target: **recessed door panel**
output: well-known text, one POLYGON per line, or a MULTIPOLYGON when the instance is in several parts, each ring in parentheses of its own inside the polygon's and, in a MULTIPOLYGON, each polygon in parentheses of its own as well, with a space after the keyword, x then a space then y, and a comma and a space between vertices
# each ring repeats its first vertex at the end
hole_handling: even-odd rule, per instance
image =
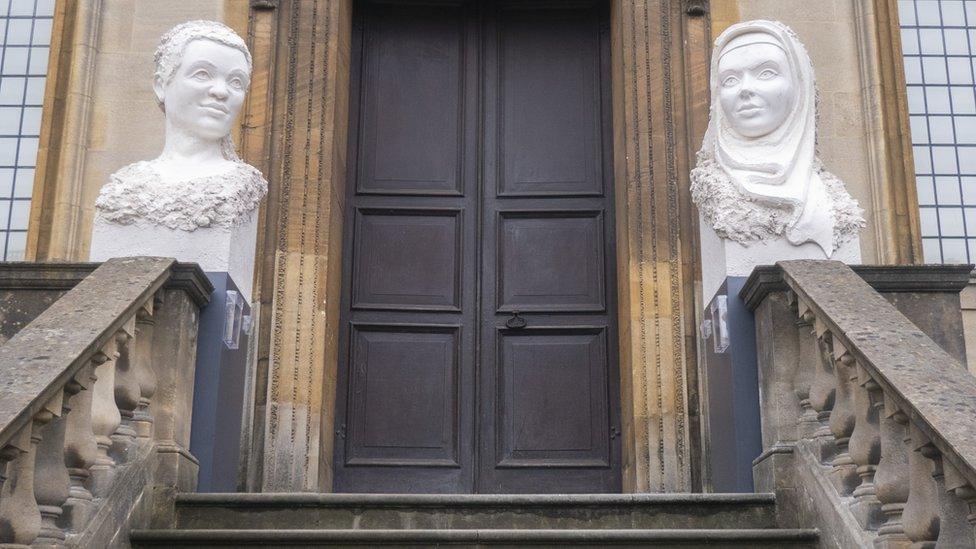
POLYGON ((604 257, 604 229, 602 212, 562 212, 558 211, 526 212, 501 211, 499 221, 498 260, 499 311, 550 311, 601 312, 605 310, 604 257))
POLYGON ((607 430, 608 405, 605 329, 569 328, 565 329, 541 329, 503 330, 498 333, 499 355, 498 399, 500 404, 496 409, 500 442, 497 446, 497 466, 505 468, 558 467, 610 467, 610 443, 607 430))
POLYGON ((365 80, 363 139, 363 171, 359 187, 359 192, 394 194, 460 194, 461 141, 464 10, 462 5, 423 6, 390 4, 371 11, 366 19, 364 76, 365 80))
POLYGON ((459 310, 462 234, 460 211, 427 210, 365 209, 356 211, 355 253, 356 264, 353 273, 353 308, 395 309, 400 308, 442 310, 459 310))
POLYGON ((346 465, 363 465, 459 466, 457 429, 458 407, 459 327, 354 325, 352 329, 351 378, 352 393, 357 396, 348 416, 348 439, 346 465))
POLYGON ((506 5, 498 10, 498 122, 500 129, 499 165, 500 169, 499 194, 515 196, 548 195, 599 195, 602 191, 600 112, 592 107, 600 104, 599 67, 599 35, 592 30, 599 17, 596 7, 569 9, 534 9, 529 5, 506 5))

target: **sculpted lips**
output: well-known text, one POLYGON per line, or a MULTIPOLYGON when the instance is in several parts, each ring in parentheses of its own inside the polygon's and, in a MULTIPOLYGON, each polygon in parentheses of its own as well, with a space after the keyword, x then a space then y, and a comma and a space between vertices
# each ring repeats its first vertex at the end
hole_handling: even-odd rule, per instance
POLYGON ((756 113, 762 110, 762 107, 749 103, 751 104, 746 104, 741 106, 737 109, 737 113, 747 115, 756 113))
POLYGON ((225 106, 221 104, 215 103, 208 103, 206 104, 202 104, 201 107, 217 111, 223 114, 229 114, 229 109, 225 106))

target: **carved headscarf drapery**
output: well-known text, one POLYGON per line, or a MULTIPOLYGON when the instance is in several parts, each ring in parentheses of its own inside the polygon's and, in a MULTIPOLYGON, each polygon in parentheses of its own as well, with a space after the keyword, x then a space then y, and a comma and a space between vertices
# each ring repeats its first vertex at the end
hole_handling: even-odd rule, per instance
POLYGON ((808 54, 793 31, 779 22, 756 20, 737 24, 728 28, 716 41, 711 62, 711 91, 710 122, 704 138, 696 169, 692 171, 693 196, 703 214, 721 236, 743 243, 781 234, 795 246, 812 241, 819 245, 828 258, 839 244, 853 235, 863 224, 859 209, 838 180, 823 169, 816 154, 817 99, 813 66, 808 54), (792 79, 793 96, 786 118, 776 129, 760 137, 746 137, 735 129, 719 101, 721 81, 719 66, 723 54, 729 50, 755 44, 772 44, 785 53, 792 79), (739 199, 751 203, 729 204, 736 199, 730 189, 719 187, 731 184, 739 194, 739 199))

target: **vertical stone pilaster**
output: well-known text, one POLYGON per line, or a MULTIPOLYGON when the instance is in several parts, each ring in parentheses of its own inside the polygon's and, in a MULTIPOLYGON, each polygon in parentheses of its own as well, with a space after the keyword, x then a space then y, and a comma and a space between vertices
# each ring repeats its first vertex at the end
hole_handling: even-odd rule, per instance
POLYGON ((674 0, 620 0, 614 3, 612 27, 615 147, 615 178, 617 187, 618 267, 621 342, 622 408, 624 438, 624 487, 630 491, 647 492, 691 491, 693 484, 693 457, 697 455, 697 425, 691 426, 689 375, 694 376, 693 293, 694 260, 686 220, 693 216, 686 200, 689 122, 685 107, 685 62, 696 63, 684 55, 682 36, 701 24, 690 23, 682 2, 674 0))
POLYGON ((273 255, 273 269, 261 291, 271 296, 270 341, 267 370, 262 487, 263 491, 301 491, 330 490, 332 469, 321 465, 331 462, 335 386, 336 344, 339 292, 337 264, 340 260, 344 187, 351 4, 350 0, 312 0, 280 4, 278 12, 278 48, 275 65, 275 104, 272 126, 272 185, 278 188, 267 222, 274 230, 265 232, 264 252, 273 255))

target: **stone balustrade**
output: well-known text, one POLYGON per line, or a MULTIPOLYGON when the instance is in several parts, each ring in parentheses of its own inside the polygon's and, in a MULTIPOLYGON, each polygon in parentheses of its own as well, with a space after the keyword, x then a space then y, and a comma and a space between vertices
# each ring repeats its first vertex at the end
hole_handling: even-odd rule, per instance
POLYGON ((0 347, 0 545, 44 547, 81 546, 108 546, 140 513, 133 511, 140 505, 166 506, 157 500, 177 490, 193 488, 196 466, 188 450, 198 311, 209 299, 211 286, 197 265, 185 265, 166 258, 111 259, 92 271, 0 347))
MULTIPOLYGON (((764 453, 753 463, 757 491, 776 491, 785 523, 799 522, 820 528, 826 546, 895 548, 908 547, 976 547, 976 380, 956 357, 952 356, 902 313, 852 269, 841 263, 828 261, 784 261, 772 269, 756 269, 740 295, 756 316, 764 453)), ((943 303, 914 319, 936 323, 941 316, 959 314, 943 303)), ((956 293, 965 285, 969 266, 949 268, 956 293)), ((914 288, 916 308, 924 301, 924 284, 914 288)), ((898 268, 889 268, 890 283, 897 284, 898 268)), ((929 281, 938 285, 938 271, 928 271, 937 275, 929 281)), ((922 324, 931 333, 934 327, 922 324)))

